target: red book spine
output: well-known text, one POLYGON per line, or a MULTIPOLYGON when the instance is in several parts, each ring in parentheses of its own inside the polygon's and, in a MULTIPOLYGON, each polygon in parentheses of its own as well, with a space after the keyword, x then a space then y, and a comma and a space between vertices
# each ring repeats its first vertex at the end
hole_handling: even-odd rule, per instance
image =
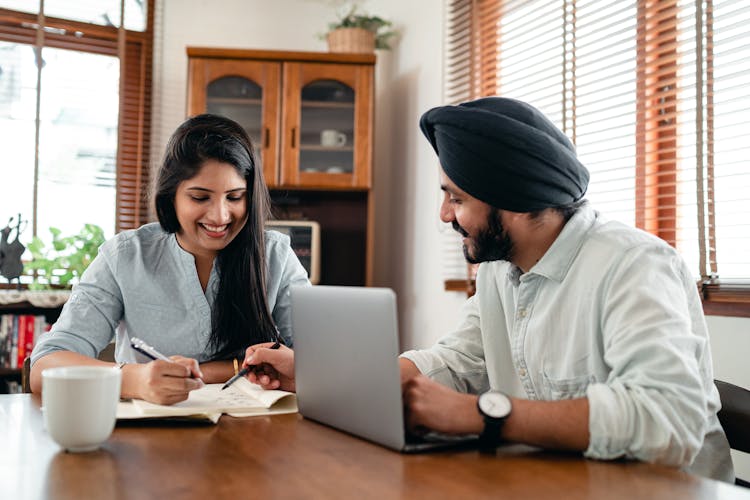
POLYGON ((33 315, 28 315, 26 322, 25 347, 24 359, 25 361, 25 357, 30 357, 33 350, 35 340, 35 334, 37 318, 33 315))
POLYGON ((19 368, 23 366, 23 362, 25 357, 25 347, 26 325, 26 315, 17 315, 17 324, 16 333, 17 337, 16 346, 16 363, 14 368, 19 368))

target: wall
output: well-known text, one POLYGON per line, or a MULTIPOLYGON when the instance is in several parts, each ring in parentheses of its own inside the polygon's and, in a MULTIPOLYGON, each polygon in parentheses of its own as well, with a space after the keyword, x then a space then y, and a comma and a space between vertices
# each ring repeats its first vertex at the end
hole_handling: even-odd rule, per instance
MULTIPOLYGON (((442 102, 442 34, 443 2, 435 0, 375 0, 363 3, 364 10, 394 21, 401 34, 394 51, 379 51, 376 72, 375 182, 376 206, 375 285, 392 287, 398 293, 402 348, 428 346, 457 323, 464 298, 461 293, 443 292, 440 274, 439 192, 436 157, 417 127, 421 113, 442 102)), ((334 18, 333 9, 324 2, 297 0, 221 0, 161 0, 156 22, 162 22, 163 40, 157 40, 154 99, 154 144, 158 145, 152 158, 157 162, 168 136, 185 116, 187 62, 185 50, 186 45, 268 49, 325 51, 327 46, 315 36, 324 31, 328 21, 334 18)), ((716 377, 750 388, 750 368, 745 360, 750 352, 750 319, 709 317, 716 377)), ((737 471, 745 478, 750 477, 750 458, 735 456, 737 471)))

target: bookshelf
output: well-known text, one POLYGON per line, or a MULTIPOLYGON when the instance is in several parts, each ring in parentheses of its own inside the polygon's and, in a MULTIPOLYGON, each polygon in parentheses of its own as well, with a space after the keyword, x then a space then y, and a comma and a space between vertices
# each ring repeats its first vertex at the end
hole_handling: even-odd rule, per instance
POLYGON ((21 392, 21 375, 24 358, 30 354, 37 339, 45 331, 57 320, 64 304, 69 297, 70 291, 58 291, 0 290, 0 394, 21 392))

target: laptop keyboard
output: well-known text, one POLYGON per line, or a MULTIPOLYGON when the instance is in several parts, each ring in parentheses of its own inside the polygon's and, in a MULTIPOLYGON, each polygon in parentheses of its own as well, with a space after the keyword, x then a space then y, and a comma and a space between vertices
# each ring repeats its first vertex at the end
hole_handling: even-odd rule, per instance
POLYGON ((408 444, 433 443, 464 442, 477 439, 477 435, 461 435, 447 434, 434 431, 430 431, 424 434, 418 434, 412 433, 407 430, 405 432, 405 442, 408 444))

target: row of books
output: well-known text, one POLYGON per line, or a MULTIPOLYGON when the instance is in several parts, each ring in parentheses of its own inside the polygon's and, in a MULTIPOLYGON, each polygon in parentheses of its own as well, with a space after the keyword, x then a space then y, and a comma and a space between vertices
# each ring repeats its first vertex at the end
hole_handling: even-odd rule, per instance
POLYGON ((0 368, 18 369, 22 367, 25 357, 30 356, 36 342, 45 331, 49 330, 50 326, 43 315, 20 314, 2 314, 0 318, 0 368))
POLYGON ((4 387, 0 387, 0 394, 19 394, 23 393, 22 384, 16 380, 6 379, 0 383, 4 383, 4 387))

